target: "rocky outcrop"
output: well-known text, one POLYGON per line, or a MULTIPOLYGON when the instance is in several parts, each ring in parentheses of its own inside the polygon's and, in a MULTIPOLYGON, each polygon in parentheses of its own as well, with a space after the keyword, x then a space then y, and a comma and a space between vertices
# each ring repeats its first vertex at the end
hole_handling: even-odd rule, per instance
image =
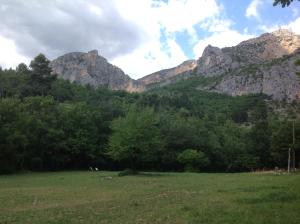
POLYGON ((209 45, 204 51, 202 57, 200 57, 197 63, 197 75, 207 77, 216 76, 220 77, 219 81, 211 86, 202 87, 198 87, 198 89, 213 91, 228 94, 234 96, 252 94, 265 94, 271 97, 273 100, 286 101, 290 102, 294 100, 300 101, 300 81, 296 74, 300 69, 299 67, 295 66, 295 61, 300 58, 300 36, 293 33, 287 30, 280 30, 275 32, 264 34, 259 37, 242 42, 236 46, 220 49, 209 45))
POLYGON ((300 36, 293 33, 287 30, 282 29, 272 33, 268 33, 264 34, 257 38, 253 38, 242 42, 236 46, 232 47, 222 48, 222 49, 215 47, 207 46, 202 55, 198 60, 197 65, 197 74, 205 76, 217 76, 230 71, 252 64, 259 64, 278 58, 291 54, 297 50, 300 46, 300 36))
POLYGON ((250 39, 242 42, 236 46, 223 48, 221 49, 210 45, 206 47, 202 55, 197 61, 193 60, 186 61, 176 67, 155 72, 138 80, 133 80, 119 68, 107 62, 107 60, 98 54, 96 50, 85 53, 70 53, 62 56, 51 62, 52 69, 59 77, 82 84, 89 84, 94 87, 103 86, 115 90, 123 90, 131 92, 140 92, 145 91, 154 87, 159 87, 171 84, 180 80, 196 76, 209 77, 217 77, 219 81, 211 85, 198 87, 198 89, 228 94, 233 96, 240 95, 263 93, 268 95, 275 100, 284 100, 288 101, 299 100, 300 92, 299 79, 296 74, 300 69, 294 65, 295 60, 299 58, 300 36, 293 33, 287 30, 279 30, 279 31, 264 34, 259 37, 250 39))
POLYGON ((107 87, 113 90, 125 90, 131 92, 139 90, 139 86, 137 82, 124 73, 121 69, 107 62, 107 60, 103 57, 98 55, 98 50, 94 50, 87 53, 75 52, 66 54, 54 60, 50 64, 54 73, 58 75, 58 77, 74 82, 85 85, 88 84, 94 87, 102 86, 107 87))
POLYGON ((144 86, 151 85, 156 83, 165 82, 183 73, 189 72, 196 68, 197 64, 197 61, 195 60, 188 60, 177 66, 173 68, 163 70, 153 73, 142 78, 138 80, 139 83, 144 86))
POLYGON ((294 65, 292 59, 288 62, 283 63, 284 60, 278 61, 278 65, 270 66, 266 68, 266 64, 270 63, 274 60, 284 58, 284 56, 293 54, 296 50, 300 48, 300 36, 289 31, 281 29, 272 33, 268 33, 264 34, 259 37, 250 39, 242 42, 236 46, 223 48, 222 49, 208 45, 203 52, 202 56, 196 61, 188 61, 174 68, 160 71, 147 76, 138 80, 145 89, 168 85, 180 80, 195 76, 212 77, 222 77, 214 88, 209 86, 197 88, 228 94, 233 96, 240 95, 264 93, 270 96, 275 100, 285 100, 290 101, 298 99, 299 91, 298 79, 295 74, 297 69, 294 65))
POLYGON ((198 61, 197 68, 197 73, 198 75, 211 76, 215 76, 228 71, 237 67, 239 67, 239 64, 233 63, 233 61, 231 57, 220 49, 221 48, 210 46, 212 45, 208 45, 205 49, 202 56, 198 61))
POLYGON ((265 94, 269 96, 274 100, 291 102, 295 100, 300 101, 300 79, 296 74, 300 71, 300 67, 295 65, 296 60, 300 59, 300 52, 296 52, 288 57, 278 59, 268 63, 259 64, 255 64, 241 68, 223 75, 219 80, 209 86, 203 86, 197 88, 203 90, 227 94, 232 96, 236 96, 252 94, 265 94))

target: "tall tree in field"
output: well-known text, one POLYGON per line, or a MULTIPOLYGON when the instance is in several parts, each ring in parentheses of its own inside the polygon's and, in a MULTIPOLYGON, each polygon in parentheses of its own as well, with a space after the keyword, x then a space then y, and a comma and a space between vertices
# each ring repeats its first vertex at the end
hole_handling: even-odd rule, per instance
POLYGON ((30 64, 31 72, 31 82, 32 90, 34 95, 47 95, 47 94, 51 87, 52 82, 56 79, 56 76, 55 76, 51 74, 50 61, 43 54, 39 54, 39 55, 35 57, 33 61, 32 60, 30 64))
POLYGON ((21 74, 28 75, 30 71, 25 63, 20 63, 16 68, 16 70, 17 74, 21 74))
POLYGON ((157 162, 159 158, 160 152, 164 146, 160 131, 156 124, 158 124, 157 117, 152 109, 146 109, 140 112, 135 109, 131 109, 126 116, 117 119, 113 121, 112 126, 113 135, 110 137, 109 146, 109 155, 115 160, 120 161, 124 163, 129 165, 133 170, 137 169, 138 164, 142 164, 153 163, 157 162))

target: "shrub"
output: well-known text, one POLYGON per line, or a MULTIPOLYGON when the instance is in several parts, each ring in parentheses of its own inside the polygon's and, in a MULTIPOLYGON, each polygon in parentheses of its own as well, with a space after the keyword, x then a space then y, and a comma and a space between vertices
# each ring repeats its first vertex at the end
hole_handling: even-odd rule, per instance
POLYGON ((118 173, 118 176, 121 176, 119 177, 123 176, 134 175, 138 174, 138 171, 130 169, 126 169, 118 173))
POLYGON ((188 171, 199 171, 199 169, 209 165, 209 160, 203 152, 192 149, 187 149, 178 155, 178 161, 185 166, 185 170, 188 171))

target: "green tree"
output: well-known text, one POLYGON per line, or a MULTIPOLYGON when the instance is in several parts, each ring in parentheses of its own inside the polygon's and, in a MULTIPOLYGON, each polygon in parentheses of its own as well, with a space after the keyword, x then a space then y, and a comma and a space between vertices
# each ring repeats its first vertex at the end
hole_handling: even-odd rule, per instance
POLYGON ((43 54, 39 54, 39 55, 35 57, 33 61, 32 60, 30 64, 31 72, 30 78, 33 95, 47 95, 49 90, 50 90, 52 82, 56 79, 56 76, 51 74, 52 71, 50 67, 50 61, 43 54))
POLYGON ((134 170, 138 169, 138 165, 152 164, 160 160, 159 159, 160 151, 164 148, 164 143, 160 131, 158 127, 158 119, 153 110, 154 109, 147 108, 141 111, 140 111, 135 108, 131 108, 125 117, 121 117, 117 119, 112 122, 112 134, 109 141, 108 154, 115 160, 119 161, 124 162, 130 166, 134 170))
MULTIPOLYGON (((299 59, 295 61, 295 65, 298 66, 300 66, 300 59, 299 59)), ((296 74, 299 78, 300 76, 300 72, 297 72, 296 74)))
POLYGON ((27 118, 26 114, 22 113, 22 104, 20 100, 13 98, 7 98, 5 99, 0 99, 0 173, 6 173, 13 172, 19 169, 23 169, 24 160, 26 152, 26 147, 28 144, 28 140, 25 133, 23 132, 21 127, 27 118))
POLYGON ((17 75, 18 74, 24 74, 28 75, 30 72, 30 71, 25 63, 20 63, 16 68, 17 75))
POLYGON ((294 0, 274 0, 273 6, 277 6, 279 4, 283 7, 289 6, 293 1, 294 0))
POLYGON ((270 147, 270 141, 271 132, 269 126, 268 121, 261 120, 261 121, 256 122, 251 131, 249 135, 250 135, 251 141, 250 145, 253 156, 254 154, 259 160, 259 167, 263 168, 266 167, 270 167, 271 156, 270 147))
POLYGON ((206 156, 202 151, 198 151, 193 149, 186 149, 178 155, 178 161, 184 165, 186 171, 197 171, 201 168, 205 167, 209 165, 209 160, 206 156))

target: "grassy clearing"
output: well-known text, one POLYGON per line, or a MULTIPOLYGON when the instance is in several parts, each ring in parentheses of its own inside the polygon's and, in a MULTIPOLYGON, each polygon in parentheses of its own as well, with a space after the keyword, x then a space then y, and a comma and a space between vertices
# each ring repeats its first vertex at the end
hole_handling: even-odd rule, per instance
POLYGON ((282 175, 245 173, 241 174, 207 174, 185 173, 157 173, 159 174, 118 177, 116 172, 60 172, 56 173, 35 173, 6 176, 0 176, 0 224, 13 223, 31 224, 54 223, 139 223, 168 223, 173 224, 177 223, 234 224, 280 224, 284 223, 295 224, 300 224, 300 175, 282 175))

